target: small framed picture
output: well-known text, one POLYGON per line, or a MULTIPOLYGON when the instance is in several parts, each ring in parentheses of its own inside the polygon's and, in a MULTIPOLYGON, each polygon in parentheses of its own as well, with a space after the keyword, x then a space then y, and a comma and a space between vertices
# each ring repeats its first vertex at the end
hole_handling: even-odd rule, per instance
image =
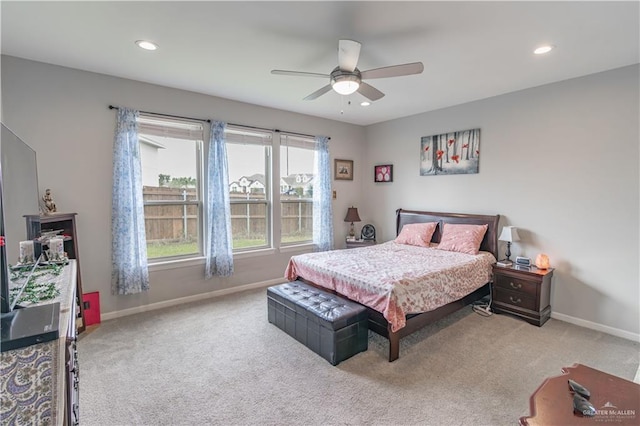
POLYGON ((393 182, 393 165, 378 165, 374 167, 374 182, 393 182))
POLYGON ((334 180, 353 180, 353 160, 349 160, 335 159, 334 162, 334 180))

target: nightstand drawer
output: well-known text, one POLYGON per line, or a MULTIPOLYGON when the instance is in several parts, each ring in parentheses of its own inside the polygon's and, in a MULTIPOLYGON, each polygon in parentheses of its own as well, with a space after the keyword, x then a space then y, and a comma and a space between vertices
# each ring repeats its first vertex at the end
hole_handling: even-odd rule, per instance
POLYGON ((495 283, 496 287, 520 293, 524 293, 529 296, 533 298, 537 297, 537 283, 532 281, 501 274, 495 274, 495 283))
POLYGON ((493 294, 494 301, 503 303, 511 305, 515 307, 519 307, 531 310, 537 310, 536 301, 535 297, 523 292, 506 290, 497 286, 494 290, 494 296, 493 294))

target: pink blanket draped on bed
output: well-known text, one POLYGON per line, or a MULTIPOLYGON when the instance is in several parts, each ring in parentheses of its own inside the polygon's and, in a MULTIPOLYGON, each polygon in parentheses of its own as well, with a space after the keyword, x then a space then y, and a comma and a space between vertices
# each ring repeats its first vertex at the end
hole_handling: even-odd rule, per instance
POLYGON ((477 255, 473 255, 389 242, 362 248, 312 253, 294 256, 290 260, 284 276, 291 281, 301 277, 319 286, 329 289, 382 313, 391 325, 391 330, 395 332, 406 325, 406 314, 427 312, 459 299, 481 287, 490 280, 491 265, 497 261, 491 253, 481 252, 477 255))

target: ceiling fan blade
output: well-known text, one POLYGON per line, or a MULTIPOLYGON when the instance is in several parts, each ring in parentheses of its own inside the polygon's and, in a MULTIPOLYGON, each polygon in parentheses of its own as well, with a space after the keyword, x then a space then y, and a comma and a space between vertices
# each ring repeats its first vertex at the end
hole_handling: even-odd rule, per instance
POLYGON ((339 40, 338 57, 338 62, 340 70, 349 72, 353 72, 356 68, 359 57, 361 47, 361 43, 352 40, 348 40, 339 40))
POLYGON ((322 95, 328 92, 332 89, 331 85, 327 85, 314 92, 303 99, 304 100, 314 100, 321 96, 322 95))
POLYGON ((422 73, 424 69, 424 65, 420 62, 414 62, 416 63, 411 63, 399 65, 384 67, 373 69, 361 72, 361 79, 369 79, 393 77, 409 75, 422 73))
POLYGON ((296 76, 307 77, 315 77, 328 78, 331 77, 327 74, 314 73, 306 72, 293 71, 281 70, 273 70, 272 69, 271 74, 278 75, 296 76))
POLYGON ((357 91, 361 94, 367 98, 372 101, 376 101, 380 99, 386 95, 380 91, 367 83, 361 82, 359 87, 357 91))

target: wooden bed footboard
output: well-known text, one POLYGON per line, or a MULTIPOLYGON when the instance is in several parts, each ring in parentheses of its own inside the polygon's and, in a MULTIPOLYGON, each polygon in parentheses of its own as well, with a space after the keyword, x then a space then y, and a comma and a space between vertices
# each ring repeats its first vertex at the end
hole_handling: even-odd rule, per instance
POLYGON ((390 325, 381 313, 367 307, 369 324, 369 329, 386 338, 389 340, 389 363, 399 358, 399 343, 400 339, 411 334, 416 331, 443 318, 456 311, 476 301, 489 294, 490 290, 490 282, 470 294, 458 300, 431 311, 419 314, 407 315, 405 327, 395 332, 390 331, 390 325))

